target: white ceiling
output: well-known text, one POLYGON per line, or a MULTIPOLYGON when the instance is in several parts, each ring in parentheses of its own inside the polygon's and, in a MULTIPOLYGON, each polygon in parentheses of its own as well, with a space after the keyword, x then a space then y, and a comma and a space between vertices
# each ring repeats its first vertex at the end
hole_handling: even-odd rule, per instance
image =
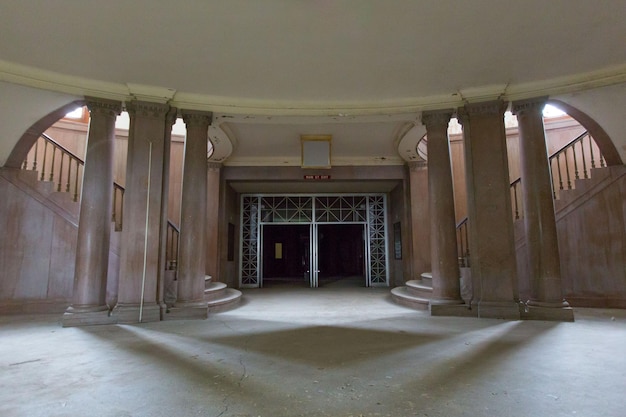
POLYGON ((0 79, 67 93, 127 98, 159 97, 179 107, 214 110, 216 124, 223 128, 216 135, 228 135, 230 146, 217 153, 228 164, 300 164, 300 134, 333 134, 333 164, 401 164, 409 146, 401 141, 409 126, 419 123, 421 109, 451 108, 467 100, 516 97, 574 91, 593 82, 599 85, 626 80, 626 1, 552 0, 390 0, 315 1, 243 0, 215 1, 181 0, 109 0, 105 1, 47 0, 0 0, 0 79))

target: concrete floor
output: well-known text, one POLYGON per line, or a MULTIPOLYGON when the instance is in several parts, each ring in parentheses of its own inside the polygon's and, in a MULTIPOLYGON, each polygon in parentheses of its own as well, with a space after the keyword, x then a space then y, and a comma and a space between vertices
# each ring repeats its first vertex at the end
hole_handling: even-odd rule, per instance
POLYGON ((211 316, 208 320, 70 328, 60 328, 58 316, 18 316, 0 317, 0 416, 112 416, 208 416, 213 417, 240 416, 430 416, 520 416, 626 416, 626 311, 577 309, 575 323, 515 322, 487 319, 430 317, 427 313, 410 310, 391 303, 388 289, 332 287, 315 289, 280 287, 244 291, 244 304, 237 309, 211 316))

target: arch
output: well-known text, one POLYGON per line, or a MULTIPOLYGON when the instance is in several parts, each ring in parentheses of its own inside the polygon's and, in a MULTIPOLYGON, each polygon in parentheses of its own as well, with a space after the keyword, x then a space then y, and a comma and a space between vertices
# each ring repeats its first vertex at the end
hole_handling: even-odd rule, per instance
POLYGON ((585 113, 574 107, 560 100, 550 99, 546 102, 565 112, 579 123, 587 130, 598 146, 608 166, 617 165, 622 165, 623 163, 618 151, 610 137, 607 133, 595 120, 585 113))
POLYGON ((85 100, 76 100, 62 106, 43 117, 26 130, 24 134, 20 138, 11 152, 4 166, 8 168, 20 168, 29 151, 41 135, 43 133, 55 123, 62 118, 69 112, 77 107, 85 106, 85 100))

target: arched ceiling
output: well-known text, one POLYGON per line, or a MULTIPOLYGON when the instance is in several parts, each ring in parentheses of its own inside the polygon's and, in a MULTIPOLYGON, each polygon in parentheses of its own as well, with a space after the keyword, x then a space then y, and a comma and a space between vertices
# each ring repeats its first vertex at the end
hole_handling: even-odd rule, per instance
POLYGON ((418 124, 422 109, 457 107, 467 100, 507 99, 575 92, 583 89, 626 82, 626 0, 592 2, 588 0, 501 0, 287 1, 109 0, 105 1, 45 0, 13 1, 0 1, 0 81, 78 95, 90 95, 127 100, 132 98, 167 101, 178 107, 211 110, 223 126, 221 140, 229 135, 231 150, 218 149, 226 164, 267 163, 277 160, 299 160, 299 134, 333 134, 333 156, 343 164, 402 163, 398 148, 410 124, 418 124))

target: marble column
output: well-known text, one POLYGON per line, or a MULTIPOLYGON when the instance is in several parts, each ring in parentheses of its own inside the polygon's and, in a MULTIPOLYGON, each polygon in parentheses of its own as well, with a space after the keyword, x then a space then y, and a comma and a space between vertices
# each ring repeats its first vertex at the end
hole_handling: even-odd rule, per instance
POLYGON ((167 309, 167 306, 165 302, 167 263, 166 255, 167 245, 167 231, 169 216, 169 184, 170 170, 171 148, 172 128, 177 118, 177 109, 172 107, 169 111, 166 116, 165 136, 163 150, 163 176, 161 193, 163 197, 161 201, 161 237, 159 253, 159 262, 157 290, 157 302, 160 308, 161 319, 163 319, 167 309))
POLYGON ((207 318, 207 303, 204 298, 206 267, 206 221, 207 199, 207 172, 208 128, 212 119, 212 113, 200 111, 182 110, 182 116, 187 128, 187 134, 185 143, 182 194, 178 273, 177 277, 178 285, 177 298, 174 307, 170 308, 170 316, 178 318, 207 318))
POLYGON ((166 129, 169 125, 166 118, 171 106, 166 104, 140 101, 132 101, 126 106, 130 116, 126 179, 123 213, 124 223, 122 233, 118 302, 111 313, 119 323, 131 323, 161 320, 161 311, 157 295, 161 234, 161 214, 163 194, 164 160, 164 152, 166 129))
POLYGON ((219 229, 220 191, 220 179, 222 164, 209 161, 207 164, 207 185, 206 234, 207 238, 206 247, 206 274, 211 276, 214 282, 219 281, 219 261, 220 257, 219 234, 219 229))
POLYGON ((452 114, 452 110, 423 112, 422 121, 427 131, 428 172, 431 236, 431 259, 433 294, 430 304, 431 315, 466 315, 466 309, 460 295, 460 272, 458 262, 453 184, 449 140, 447 132, 449 121, 452 114))
POLYGON ((87 98, 86 103, 90 113, 90 119, 81 196, 73 296, 72 304, 63 315, 63 326, 71 326, 112 323, 106 302, 106 291, 109 255, 112 208, 114 141, 115 137, 115 121, 121 110, 121 102, 87 98))
POLYGON ((410 204, 412 251, 411 261, 412 263, 412 274, 410 279, 419 279, 422 273, 431 271, 431 248, 430 235, 431 231, 428 192, 428 167, 426 161, 414 161, 408 163, 409 169, 410 204))
POLYGON ((547 98, 535 98, 513 102, 513 113, 517 115, 520 136, 521 179, 524 213, 524 222, 528 259, 530 298, 526 303, 525 318, 547 320, 574 321, 573 311, 563 298, 561 281, 560 262, 552 186, 543 120, 543 109, 547 98))
POLYGON ((507 154, 505 126, 503 116, 507 105, 499 100, 468 104, 457 110, 459 120, 463 126, 465 152, 469 231, 470 260, 473 291, 472 306, 473 313, 480 317, 520 319, 519 304, 517 298, 517 273, 507 154))

